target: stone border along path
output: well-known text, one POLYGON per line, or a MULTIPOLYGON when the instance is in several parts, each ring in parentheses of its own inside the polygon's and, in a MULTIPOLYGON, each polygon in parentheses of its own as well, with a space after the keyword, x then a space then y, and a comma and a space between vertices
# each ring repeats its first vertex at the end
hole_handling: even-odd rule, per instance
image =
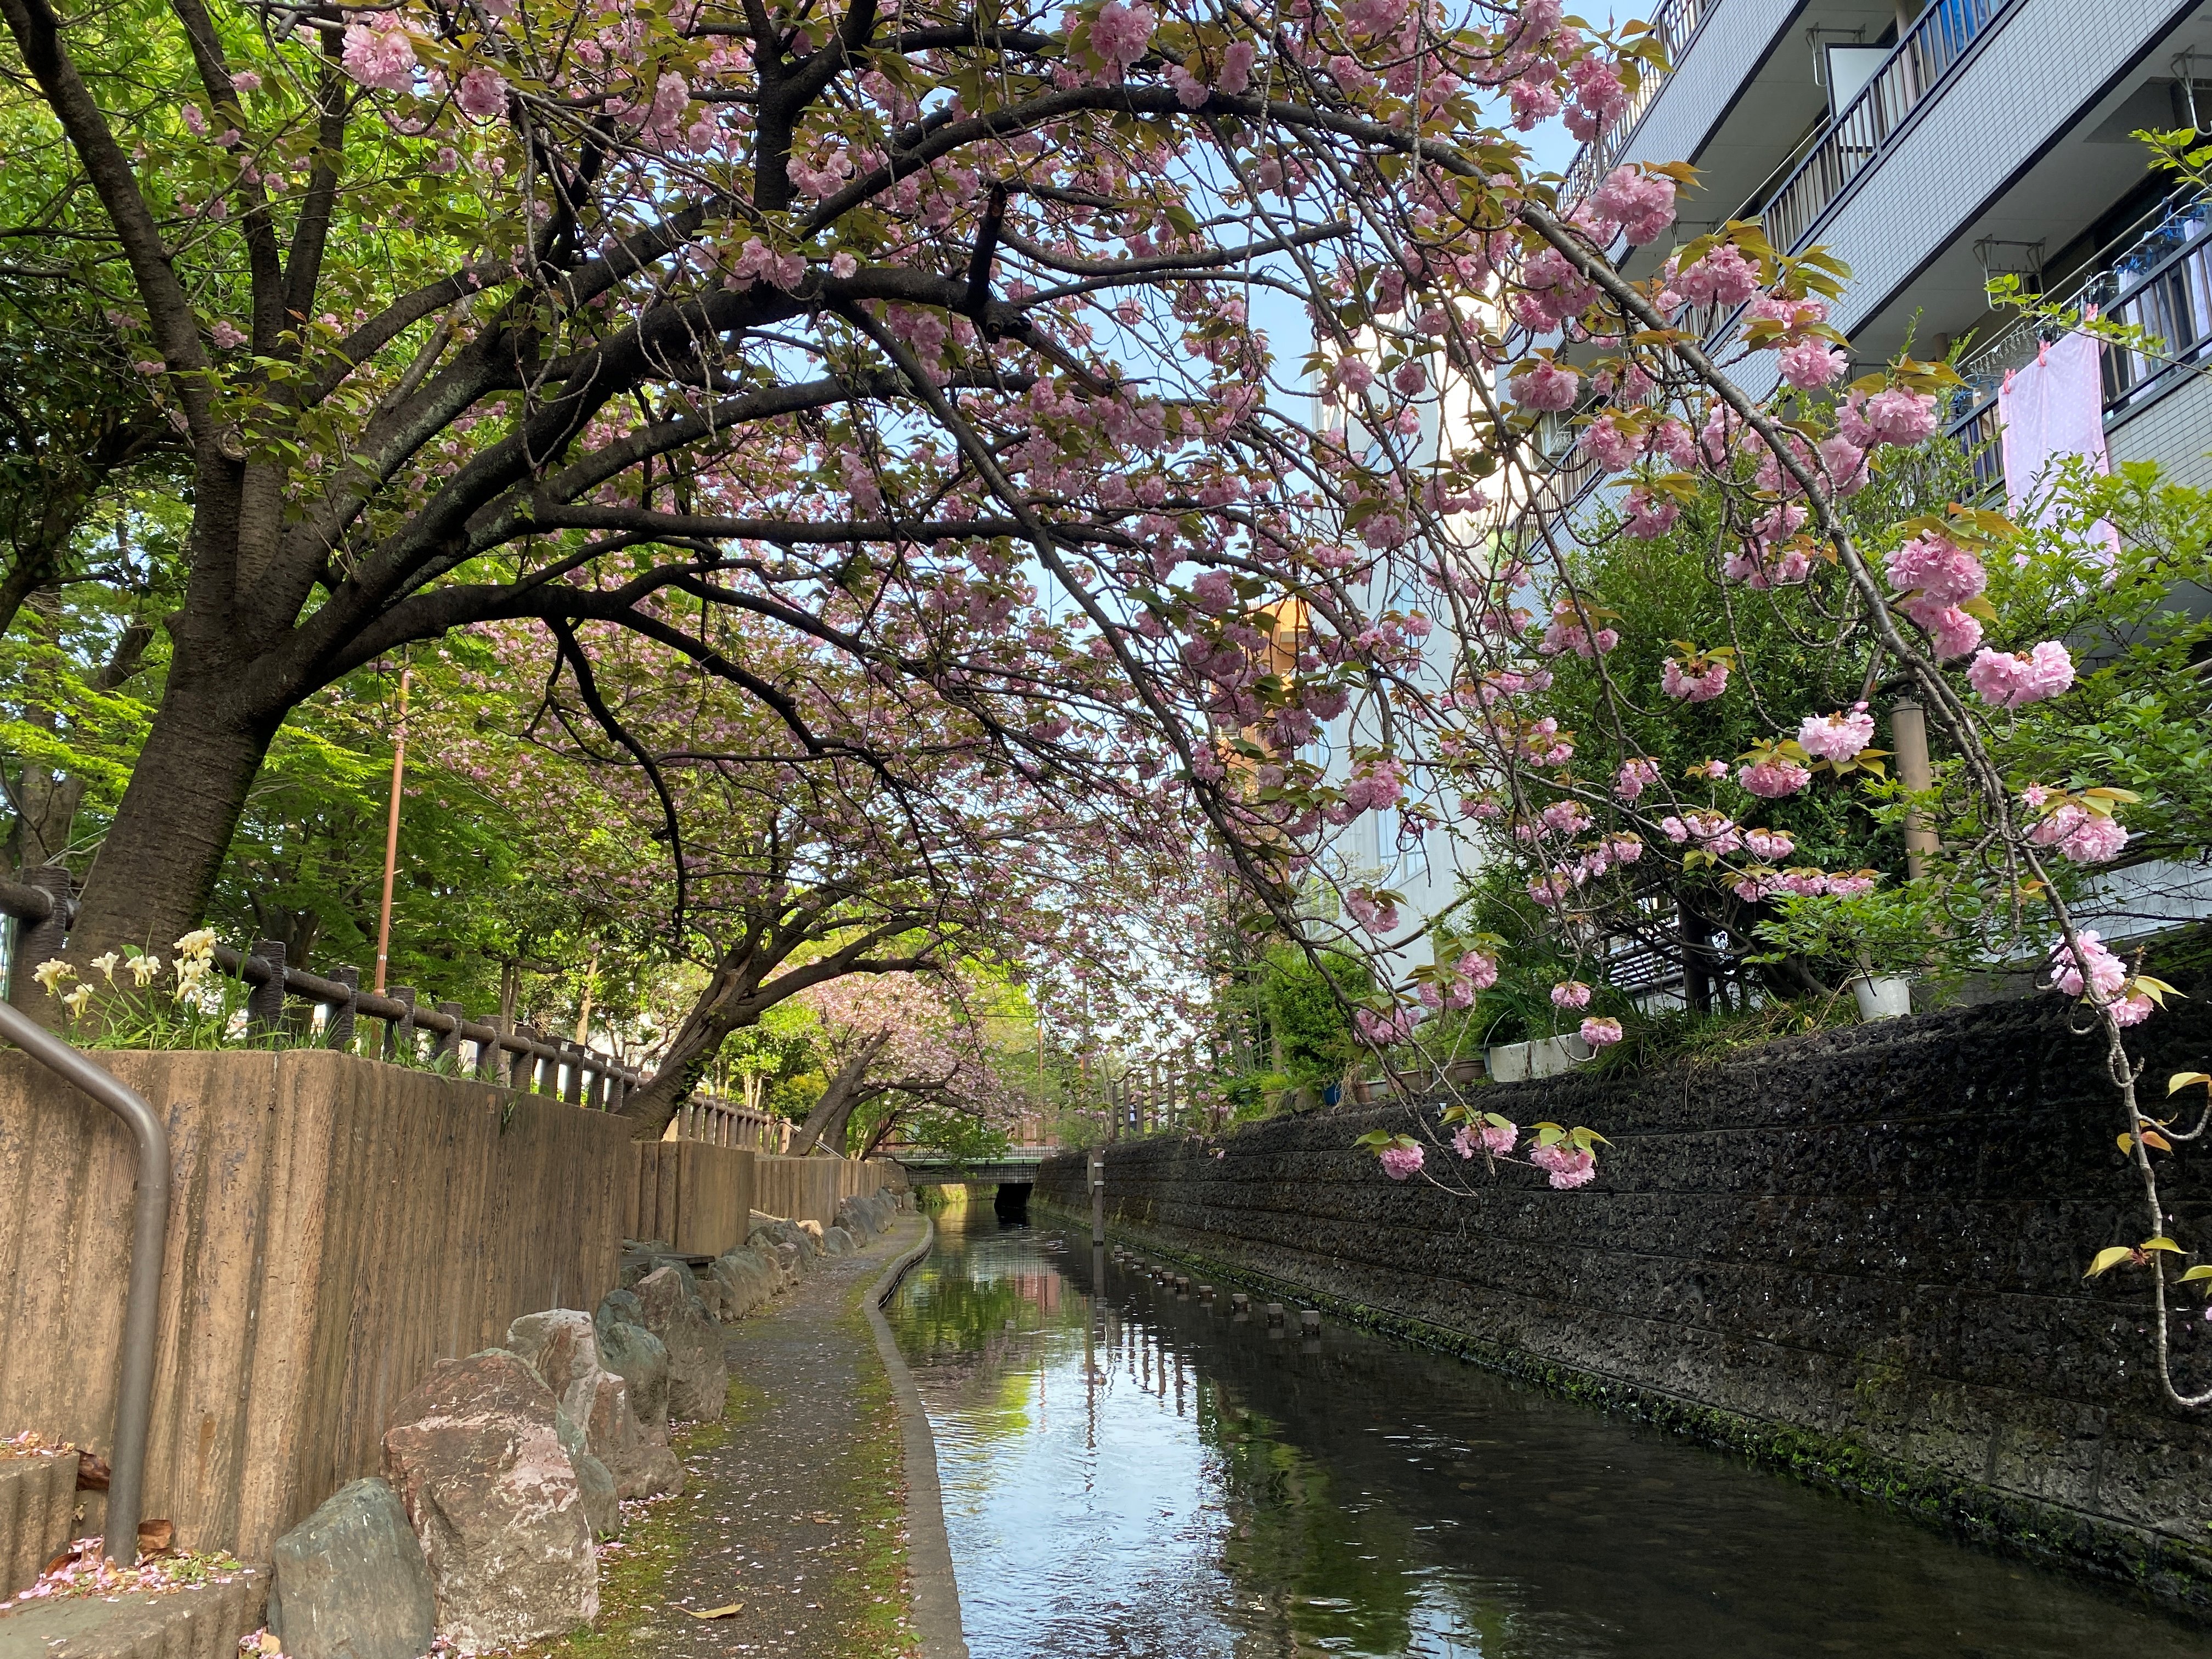
POLYGON ((687 1472, 684 1495, 644 1506, 626 1504, 623 1545, 602 1556, 600 1617, 597 1627, 528 1650, 544 1659, 967 1659, 928 1425, 912 1379, 878 1309, 934 1238, 928 1218, 907 1213, 872 1246, 846 1258, 822 1259, 789 1294, 726 1328, 732 1403, 725 1422, 680 1429, 673 1443, 687 1472), (740 1613, 713 1620, 689 1615, 734 1603, 740 1613))

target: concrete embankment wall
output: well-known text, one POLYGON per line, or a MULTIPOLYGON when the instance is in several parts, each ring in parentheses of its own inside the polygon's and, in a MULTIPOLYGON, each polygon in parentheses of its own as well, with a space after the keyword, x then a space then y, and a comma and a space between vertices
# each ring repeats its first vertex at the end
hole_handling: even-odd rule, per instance
MULTIPOLYGON (((1416 1109, 1401 1103, 1264 1121, 1213 1141, 1164 1137, 1113 1146, 1107 1155, 1108 1216, 1123 1235, 1247 1275, 1534 1381, 1898 1503, 1982 1538, 2147 1587, 2160 1597, 2212 1607, 2212 1414, 2166 1405, 2148 1375, 2150 1344, 2140 1275, 2082 1278, 2097 1249, 2145 1237, 2139 1187, 2116 1144, 2119 1111, 2096 1038, 2072 1035, 2054 996, 1787 1040, 1723 1066, 1614 1079, 1583 1075, 1478 1091, 1480 1104, 1518 1121, 1588 1124, 1611 1139, 1593 1186, 1558 1193, 1525 1166, 1474 1178, 1472 1197, 1388 1181, 1352 1141, 1368 1128, 1407 1129, 1416 1109)), ((2212 1069, 2212 1013, 2196 1000, 2130 1035, 2151 1101, 2175 1069, 2212 1069)), ((2174 1237, 2212 1261, 2212 1153, 2189 1148, 2167 1163, 2174 1237)), ((2212 1329, 2194 1296, 2173 1326, 2183 1381, 2212 1387, 2212 1329)), ((1041 1172, 1040 1199, 1086 1214, 1084 1160, 1070 1155, 1041 1172)))
MULTIPOLYGON (((593 1308, 617 1280, 626 1180, 634 1166, 626 1123, 573 1105, 327 1052, 111 1053, 94 1056, 153 1105, 169 1127, 174 1163, 144 1514, 173 1520, 180 1544, 265 1561, 273 1540, 346 1480, 376 1471, 388 1413, 436 1360, 495 1345, 518 1315, 553 1307, 593 1308)), ((0 1426, 110 1450, 134 1177, 132 1142, 112 1115, 15 1054, 0 1054, 0 1426)))

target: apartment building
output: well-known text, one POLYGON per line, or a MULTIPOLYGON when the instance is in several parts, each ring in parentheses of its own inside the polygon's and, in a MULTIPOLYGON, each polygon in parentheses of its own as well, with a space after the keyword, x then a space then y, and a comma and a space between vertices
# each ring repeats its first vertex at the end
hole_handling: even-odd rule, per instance
POLYGON ((1622 161, 1688 160, 1700 169, 1700 191, 1686 198, 1679 234, 1686 240, 1732 218, 1761 218, 1778 247, 1825 245, 1852 267, 1851 287, 1833 316, 1863 363, 1879 362, 1911 343, 1917 356, 1940 356, 1956 344, 1972 386, 1953 413, 1966 436, 1990 436, 2002 373, 2033 359, 2034 333, 1990 311, 1985 292, 1990 276, 2014 272, 2027 288, 2144 325, 2183 360, 2170 364, 2107 350, 2105 363, 2106 444, 2114 460, 2154 459, 2179 483, 2212 484, 2212 225, 2172 180, 2150 173, 2136 128, 2212 127, 2212 4, 2195 0, 1666 0, 1652 20, 1668 44, 1672 73, 1652 78, 1620 124, 1579 155, 1569 177, 1572 194, 1622 161))

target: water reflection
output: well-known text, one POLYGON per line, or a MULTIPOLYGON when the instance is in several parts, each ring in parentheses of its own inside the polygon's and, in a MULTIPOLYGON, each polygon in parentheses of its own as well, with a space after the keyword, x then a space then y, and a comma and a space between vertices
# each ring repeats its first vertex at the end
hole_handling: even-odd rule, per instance
POLYGON ((1520 1389, 1466 1365, 1332 1327, 1316 1342, 1162 1286, 1049 1228, 1002 1224, 982 1203, 940 1217, 939 1249, 910 1278, 890 1311, 933 1422, 969 1641, 975 1659, 1430 1655, 1458 1659, 1717 1659, 1717 1656, 1888 1656, 1897 1659, 2166 1659, 2212 1653, 2212 1640, 2130 1600, 1946 1541, 1877 1509, 1810 1490, 1680 1441, 1520 1389))

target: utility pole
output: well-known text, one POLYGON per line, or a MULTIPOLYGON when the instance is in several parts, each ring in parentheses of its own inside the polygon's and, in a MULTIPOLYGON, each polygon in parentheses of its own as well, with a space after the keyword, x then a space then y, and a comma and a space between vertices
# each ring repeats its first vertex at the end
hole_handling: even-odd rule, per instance
POLYGON ((407 702, 412 666, 404 666, 398 690, 398 714, 374 975, 374 992, 381 995, 386 988, 401 811, 406 731, 407 702))

